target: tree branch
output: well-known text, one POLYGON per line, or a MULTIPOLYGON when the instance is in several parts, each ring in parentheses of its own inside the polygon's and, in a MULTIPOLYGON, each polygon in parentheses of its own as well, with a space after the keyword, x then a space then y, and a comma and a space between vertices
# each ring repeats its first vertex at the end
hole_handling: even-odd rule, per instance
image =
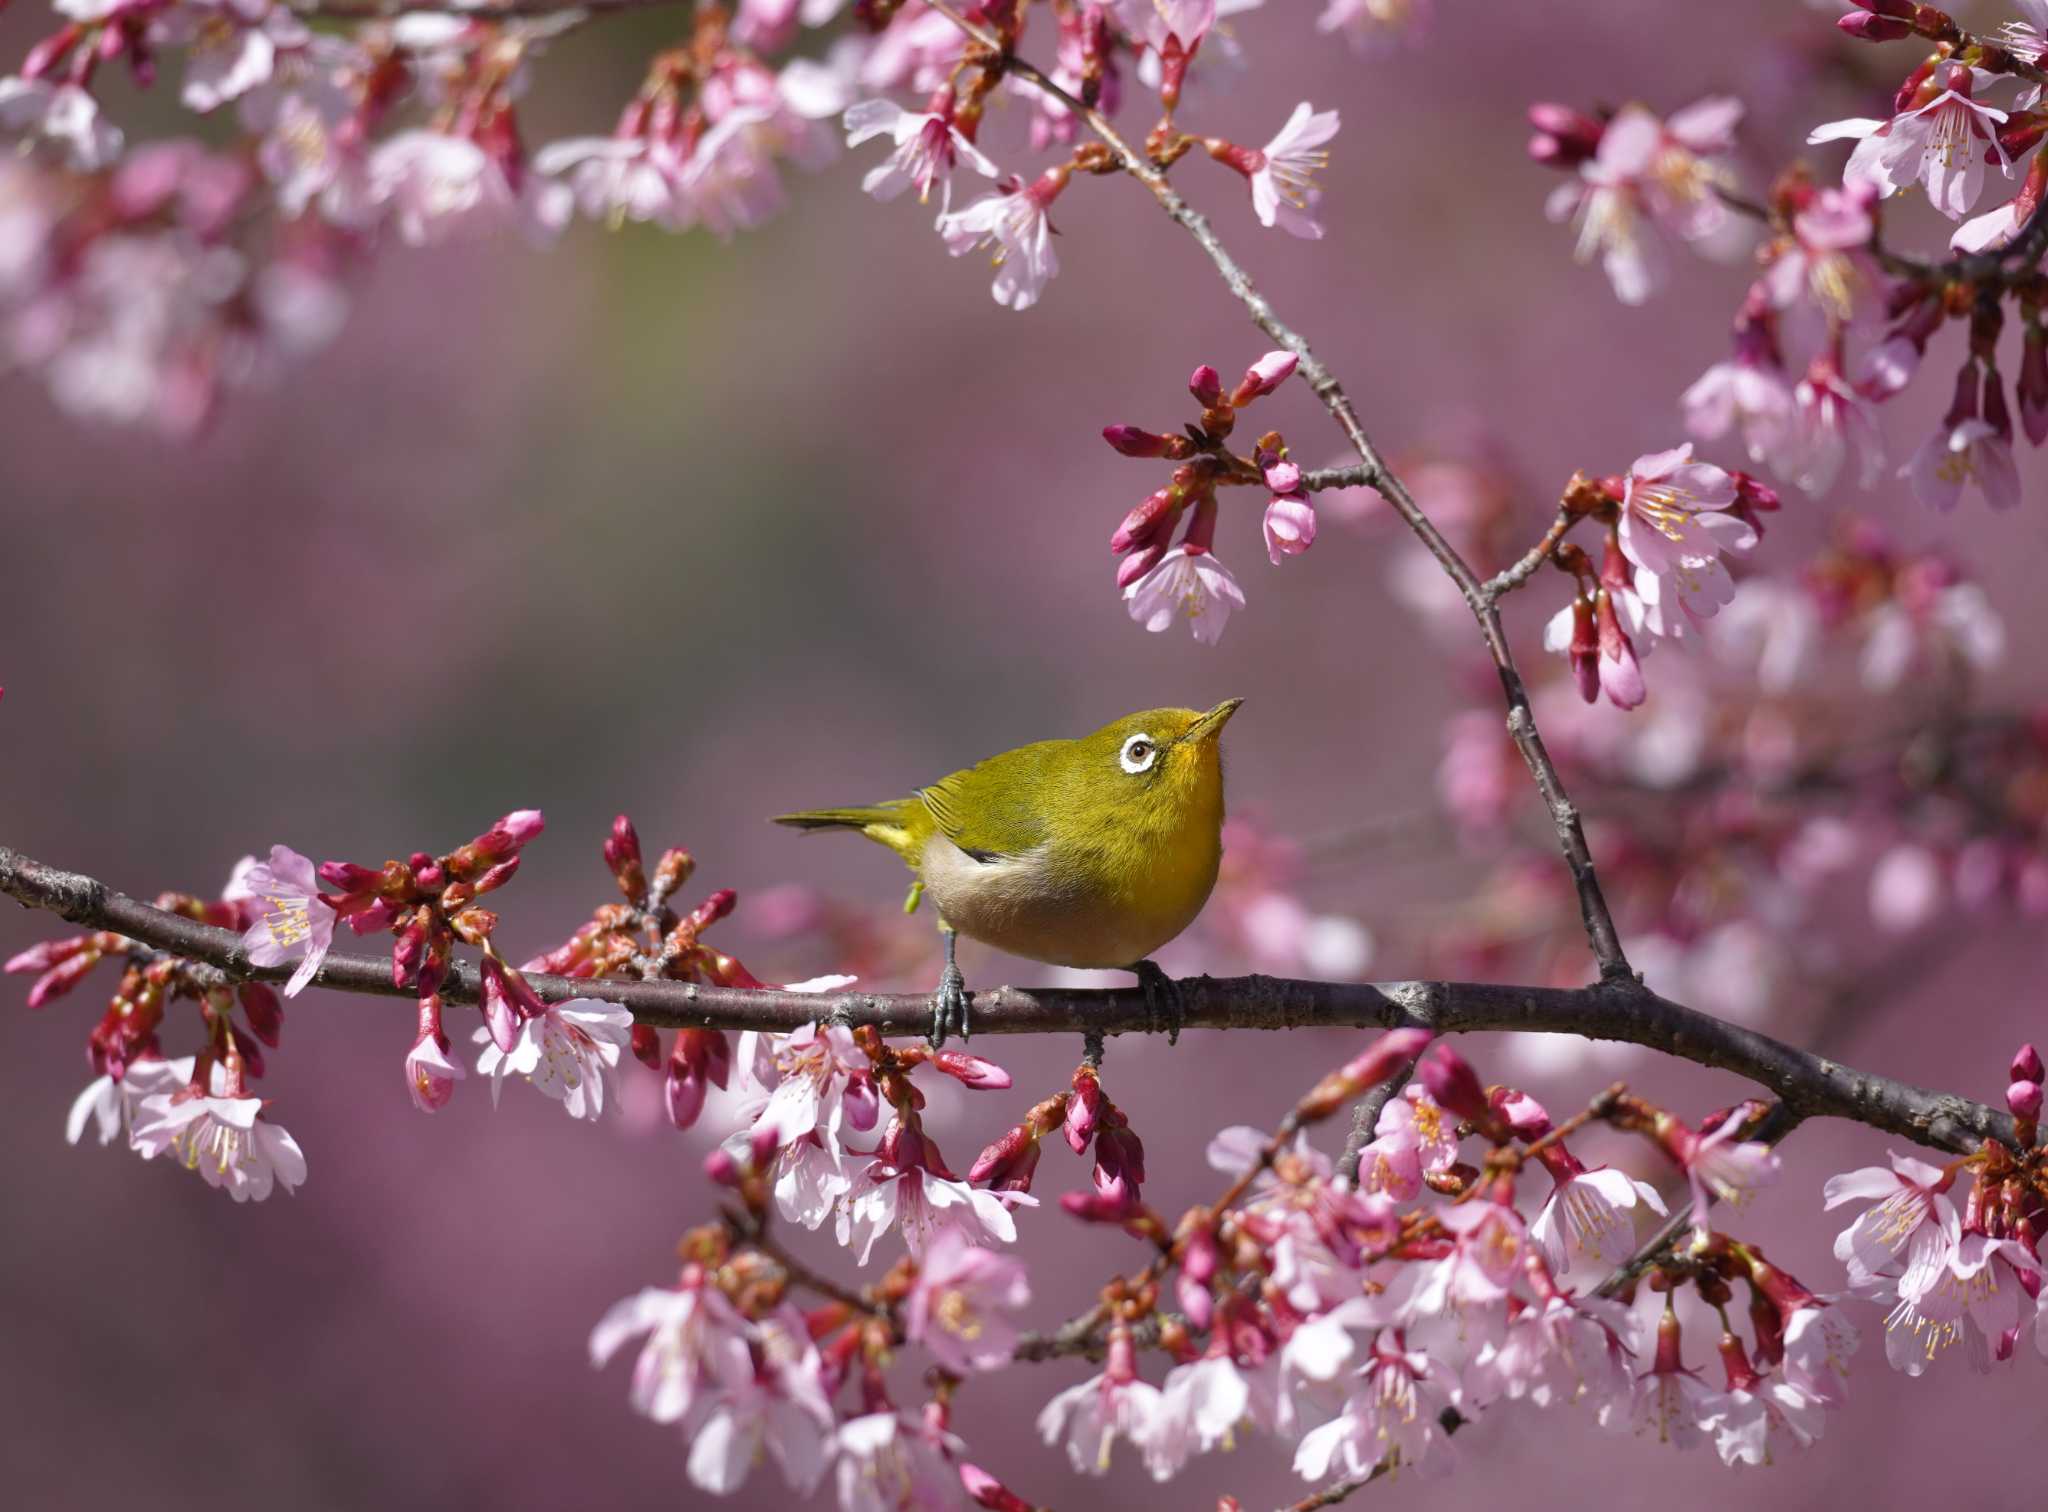
MULTIPOLYGON (((1631 979, 1574 988, 1426 981, 1369 984, 1204 976, 1181 982, 1188 1028, 1257 1029, 1424 1026, 1444 1033, 1489 1030, 1562 1033, 1635 1043, 1748 1078, 1781 1099, 1790 1115, 1847 1119, 1927 1145, 1967 1153, 1985 1138, 2013 1141, 2009 1115, 1963 1098, 1863 1072, 1659 997, 1631 979)), ((528 982, 545 1002, 589 997, 625 1006, 649 1026, 789 1031, 820 1020, 907 1036, 923 1034, 931 1007, 926 995, 815 994, 658 981, 602 980, 531 974, 528 982)), ((0 846, 0 892, 86 928, 113 931, 145 946, 216 967, 234 978, 279 981, 290 977, 291 965, 260 969, 249 962, 237 934, 153 907, 82 874, 55 868, 0 846)), ((1002 987, 974 994, 974 1024, 985 1034, 1145 1032, 1157 1022, 1142 990, 1025 989, 1002 987)), ((330 954, 314 981, 337 991, 410 1000, 411 990, 393 986, 389 958, 330 954)), ((469 963, 454 963, 442 993, 449 1002, 473 1003, 478 993, 478 973, 469 963)))
POLYGON ((1075 113, 1109 148, 1125 171, 1151 193, 1164 212, 1191 236, 1262 332, 1297 357, 1298 371, 1343 432, 1362 462, 1359 480, 1379 492, 1436 559, 1468 603, 1499 676, 1508 712, 1507 727, 1545 802, 1574 883, 1588 940, 1604 981, 1623 981, 1633 977, 1596 873, 1577 810, 1542 739, 1494 601, 1479 577, 1418 504, 1370 437, 1345 389, 1299 333, 1283 322, 1203 216, 1180 195, 1163 169, 1128 143, 1108 117, 1067 90, 1033 64, 1006 51, 1001 40, 941 0, 927 0, 972 39, 995 54, 1005 72, 1022 79, 1075 113))

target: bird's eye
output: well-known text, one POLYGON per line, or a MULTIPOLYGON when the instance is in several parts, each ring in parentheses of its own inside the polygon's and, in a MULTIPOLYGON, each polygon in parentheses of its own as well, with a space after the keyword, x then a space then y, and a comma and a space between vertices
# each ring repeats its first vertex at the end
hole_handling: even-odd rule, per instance
POLYGON ((1127 739, 1121 750, 1119 760, 1124 771, 1131 774, 1140 774, 1150 769, 1156 759, 1157 748, 1149 736, 1140 733, 1127 739))

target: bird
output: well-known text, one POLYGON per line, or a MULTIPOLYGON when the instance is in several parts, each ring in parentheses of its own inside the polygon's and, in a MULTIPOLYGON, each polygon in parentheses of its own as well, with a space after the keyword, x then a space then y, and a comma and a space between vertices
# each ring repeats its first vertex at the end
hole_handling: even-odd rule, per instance
POLYGON ((1149 957, 1194 922, 1214 887, 1221 859, 1224 804, 1220 735, 1243 701, 1232 697, 1205 711, 1171 707, 1132 713, 1082 737, 1035 742, 988 758, 901 798, 863 806, 809 810, 775 816, 774 822, 808 831, 853 830, 894 851, 917 876, 905 906, 911 912, 927 892, 935 902, 946 955, 928 1036, 936 1048, 954 1031, 968 1037, 971 1002, 955 957, 959 933, 1024 958, 1075 968, 1130 970, 1175 1039, 1183 1017, 1177 985, 1149 957))

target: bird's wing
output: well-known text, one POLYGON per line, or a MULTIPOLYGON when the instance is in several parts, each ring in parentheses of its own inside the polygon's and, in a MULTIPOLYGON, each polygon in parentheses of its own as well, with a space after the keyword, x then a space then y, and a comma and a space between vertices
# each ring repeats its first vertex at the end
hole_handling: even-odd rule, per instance
POLYGON ((1060 742, 1047 742, 1007 752, 945 777, 916 794, 940 832, 964 853, 983 863, 1025 855, 1041 847, 1047 838, 1045 782, 1050 749, 1060 742))

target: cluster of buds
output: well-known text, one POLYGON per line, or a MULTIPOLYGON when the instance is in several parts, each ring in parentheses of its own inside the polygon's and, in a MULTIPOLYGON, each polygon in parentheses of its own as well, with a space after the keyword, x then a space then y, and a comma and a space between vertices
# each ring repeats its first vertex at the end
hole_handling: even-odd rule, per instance
POLYGON ((1111 537, 1111 552, 1124 558, 1116 578, 1133 618, 1153 632, 1164 630, 1178 617, 1186 617, 1197 639, 1214 644, 1231 611, 1245 602, 1241 588, 1213 552, 1219 509, 1216 490, 1221 485, 1262 485, 1271 492, 1266 529, 1273 560, 1305 550, 1314 538, 1315 516, 1307 501, 1299 467, 1287 459, 1285 445, 1277 431, 1261 436, 1254 457, 1236 455, 1227 444, 1241 410, 1277 389, 1294 372, 1299 360, 1292 352, 1275 351, 1256 361, 1227 393, 1215 368, 1200 365, 1190 377, 1189 390, 1201 407, 1201 416, 1179 435, 1158 434, 1128 425, 1106 426, 1103 438, 1123 456, 1176 462, 1171 480, 1132 509, 1111 537), (1177 545, 1172 539, 1184 515, 1190 517, 1177 545))
MULTIPOLYGON (((103 1146, 120 1138, 145 1159, 170 1150, 212 1185, 242 1201, 265 1198, 280 1182, 289 1191, 304 1179, 304 1158, 292 1136, 263 1114, 268 1101, 250 1094, 247 1083, 266 1071, 265 1050, 279 1045, 284 1006, 273 987, 258 981, 232 982, 216 969, 147 947, 112 932, 98 931, 36 944, 6 961, 5 972, 34 975, 28 1005, 38 1009, 74 990, 101 961, 120 962, 122 974, 105 1013, 87 1036, 87 1054, 96 1077, 75 1100, 67 1127, 74 1144, 93 1125, 103 1146), (195 1004, 203 1032, 195 1053, 171 1059, 160 1037, 169 1011, 181 999, 195 1004)), ((303 922, 279 916, 275 904, 251 885, 265 880, 266 868, 246 857, 218 900, 177 893, 159 894, 155 906, 197 922, 268 938, 273 929, 307 932, 303 922)))
MULTIPOLYGON (((685 913, 674 909, 671 899, 695 871, 695 859, 683 848, 666 849, 649 874, 637 832, 628 815, 617 815, 603 847, 604 860, 625 901, 604 904, 564 943, 526 963, 526 968, 573 978, 686 981, 745 988, 765 986, 737 958, 702 941, 703 932, 734 911, 738 895, 731 889, 716 889, 685 913)), ((649 1025, 635 1024, 631 1031, 631 1051, 643 1064, 665 1075, 665 1106, 676 1128, 690 1128, 701 1114, 708 1088, 728 1086, 732 1060, 730 1043, 722 1030, 679 1029, 665 1059, 658 1032, 649 1025)), ((518 972, 487 956, 484 979, 486 1012, 494 1025, 530 1014, 537 1001, 518 972)))
POLYGON ((1085 1060, 1075 1071, 1063 1122, 1064 1138, 1077 1157, 1093 1150, 1092 1187, 1089 1191, 1063 1194, 1060 1205, 1069 1213, 1084 1220, 1146 1227, 1147 1221, 1139 1191, 1145 1175, 1143 1145, 1123 1111, 1102 1090, 1099 1066, 1085 1060))

